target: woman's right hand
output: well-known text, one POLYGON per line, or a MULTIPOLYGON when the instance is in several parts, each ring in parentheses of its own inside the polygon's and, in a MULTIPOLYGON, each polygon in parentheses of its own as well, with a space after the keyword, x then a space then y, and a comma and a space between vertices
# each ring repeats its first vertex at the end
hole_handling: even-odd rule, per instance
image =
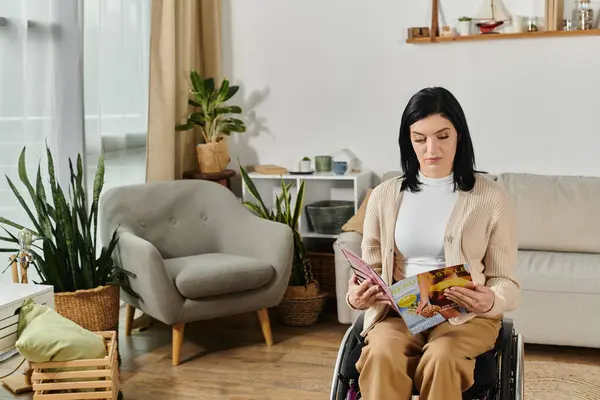
POLYGON ((386 304, 391 305, 382 289, 370 279, 365 280, 360 284, 356 275, 352 274, 349 283, 348 300, 353 307, 357 309, 362 310, 369 308, 377 304, 386 304))

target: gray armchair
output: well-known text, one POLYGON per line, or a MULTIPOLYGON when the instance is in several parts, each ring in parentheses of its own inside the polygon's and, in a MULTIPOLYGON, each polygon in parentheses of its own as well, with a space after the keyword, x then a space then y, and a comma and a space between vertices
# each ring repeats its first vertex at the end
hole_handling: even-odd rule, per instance
POLYGON ((120 266, 137 275, 129 280, 134 291, 141 296, 139 300, 122 291, 121 296, 127 304, 126 336, 131 334, 131 324, 135 307, 173 328, 173 365, 179 364, 184 328, 186 323, 253 311, 257 312, 267 345, 273 345, 267 309, 277 305, 283 297, 290 276, 293 251, 293 235, 289 226, 259 218, 246 209, 230 190, 214 182, 197 180, 179 180, 118 187, 106 191, 100 202, 100 229, 103 243, 108 243, 111 233, 118 227, 119 241, 113 257, 120 266))

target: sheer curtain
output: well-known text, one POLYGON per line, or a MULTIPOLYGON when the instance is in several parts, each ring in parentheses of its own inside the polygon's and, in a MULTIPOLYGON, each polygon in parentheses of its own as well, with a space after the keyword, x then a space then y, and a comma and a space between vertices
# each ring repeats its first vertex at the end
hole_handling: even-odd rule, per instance
POLYGON ((88 187, 92 182, 98 155, 103 152, 106 160, 106 187, 145 182, 145 153, 147 130, 150 11, 150 0, 83 0, 84 8, 84 73, 85 101, 86 153, 88 160, 88 187))
MULTIPOLYGON (((0 64, 0 147, 3 151, 0 160, 0 216, 30 227, 31 223, 8 185, 4 174, 9 177, 27 198, 18 176, 18 157, 23 146, 27 147, 27 167, 30 177, 35 176, 37 164, 41 162, 45 174, 45 148, 46 142, 53 152, 59 179, 63 185, 68 184, 68 157, 73 158, 83 150, 83 116, 82 37, 81 28, 82 8, 79 0, 0 0, 0 53, 2 57, 0 64)), ((6 273, 0 275, 2 281, 11 280, 11 275, 6 273)), ((31 270, 29 279, 38 279, 31 270)), ((0 266, 4 270, 4 261, 0 266)), ((0 247, 7 247, 3 242, 0 247)), ((3 230, 0 235, 5 236, 3 230)))

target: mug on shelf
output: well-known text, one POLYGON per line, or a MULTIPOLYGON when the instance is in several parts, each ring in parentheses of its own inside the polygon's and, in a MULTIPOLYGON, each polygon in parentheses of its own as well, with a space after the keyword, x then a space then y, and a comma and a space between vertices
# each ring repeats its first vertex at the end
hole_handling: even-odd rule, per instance
POLYGON ((333 170, 336 175, 343 175, 347 172, 348 168, 348 162, 344 161, 334 161, 333 164, 333 170))
POLYGON ((332 157, 330 156, 325 156, 321 155, 323 156, 316 156, 315 159, 315 168, 317 172, 327 172, 331 171, 332 165, 332 157))

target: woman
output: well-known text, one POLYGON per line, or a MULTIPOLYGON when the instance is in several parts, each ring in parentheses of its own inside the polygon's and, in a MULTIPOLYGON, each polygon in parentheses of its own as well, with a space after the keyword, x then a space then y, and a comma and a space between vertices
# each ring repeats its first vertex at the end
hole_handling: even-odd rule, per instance
POLYGON ((503 312, 516 308, 520 287, 514 275, 517 251, 515 213, 505 191, 493 180, 476 172, 473 148, 465 116, 459 103, 451 93, 442 88, 426 88, 415 94, 410 100, 402 116, 399 139, 403 176, 385 181, 374 189, 369 200, 363 230, 362 257, 389 284, 403 278, 446 265, 469 264, 475 289, 457 287, 447 288, 444 295, 470 311, 417 335, 411 335, 402 320, 386 303, 377 287, 367 280, 359 285, 354 275, 351 279, 347 299, 348 306, 365 311, 364 326, 365 345, 356 366, 360 374, 359 386, 364 400, 395 399, 410 399, 414 384, 423 400, 460 400, 461 393, 473 385, 475 357, 493 348, 499 332, 503 312))

